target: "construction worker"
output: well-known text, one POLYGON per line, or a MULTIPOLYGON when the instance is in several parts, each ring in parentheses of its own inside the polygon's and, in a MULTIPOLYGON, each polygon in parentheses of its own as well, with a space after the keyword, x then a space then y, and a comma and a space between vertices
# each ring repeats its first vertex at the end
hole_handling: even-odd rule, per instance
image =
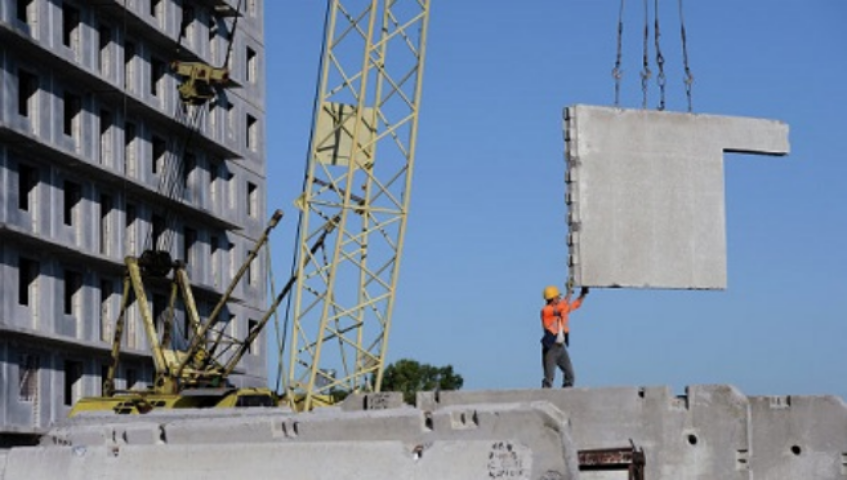
POLYGON ((583 300, 590 290, 586 287, 582 287, 579 296, 575 301, 571 302, 571 288, 568 289, 566 297, 562 299, 559 289, 554 286, 549 286, 544 289, 543 294, 546 304, 541 310, 541 318, 544 335, 541 340, 542 346, 542 361, 544 376, 542 383, 542 388, 551 388, 554 380, 556 367, 562 370, 564 376, 563 388, 572 387, 575 381, 575 376, 567 348, 569 344, 569 337, 568 314, 582 305, 583 300))

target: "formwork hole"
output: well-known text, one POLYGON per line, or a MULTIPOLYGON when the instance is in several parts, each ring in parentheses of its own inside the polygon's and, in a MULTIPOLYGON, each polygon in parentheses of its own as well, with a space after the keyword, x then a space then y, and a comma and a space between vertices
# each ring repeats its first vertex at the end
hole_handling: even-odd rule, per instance
POLYGON ((802 451, 801 447, 797 445, 793 445, 791 448, 791 452, 796 456, 799 456, 802 452, 802 451))
POLYGON ((412 451, 412 455, 414 460, 418 460, 422 458, 424 449, 423 445, 418 445, 414 447, 412 451))
POLYGON ((645 398, 645 389, 643 388, 639 388, 638 392, 638 396, 641 398, 645 398))
POLYGON ((693 446, 697 445, 698 441, 698 440, 697 436, 693 434, 689 434, 687 438, 689 444, 693 446))
POLYGON ((425 426, 428 430, 432 430, 434 429, 434 425, 433 418, 431 412, 426 412, 425 415, 425 426))

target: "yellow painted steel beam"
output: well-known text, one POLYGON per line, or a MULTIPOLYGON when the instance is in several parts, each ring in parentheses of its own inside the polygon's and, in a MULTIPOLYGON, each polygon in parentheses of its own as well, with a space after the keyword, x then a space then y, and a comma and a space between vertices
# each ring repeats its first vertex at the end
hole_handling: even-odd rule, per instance
POLYGON ((429 0, 333 0, 327 19, 325 47, 304 192, 298 202, 301 212, 292 331, 286 397, 303 399, 303 408, 312 408, 313 398, 324 398, 336 390, 380 389, 406 227, 416 143, 429 14, 429 0), (324 238, 323 248, 313 249, 315 239, 324 238))

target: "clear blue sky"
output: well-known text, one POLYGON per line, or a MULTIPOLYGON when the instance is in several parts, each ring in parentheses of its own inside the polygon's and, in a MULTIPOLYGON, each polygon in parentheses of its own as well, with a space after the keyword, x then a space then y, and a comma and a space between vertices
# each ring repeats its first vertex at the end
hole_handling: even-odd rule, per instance
MULTIPOLYGON (((668 386, 679 393, 692 384, 733 384, 747 395, 838 395, 847 400, 847 76, 847 2, 840 0, 693 0, 684 1, 695 113, 747 116, 782 120, 790 125, 791 154, 786 157, 728 155, 725 162, 728 266, 727 291, 593 290, 582 309, 572 315, 572 355, 579 386, 668 386)), ((613 105, 618 0, 544 0, 524 3, 500 0, 432 0, 427 62, 409 221, 387 360, 409 357, 437 365, 451 364, 465 377, 465 389, 537 388, 541 380, 538 312, 544 285, 564 283, 567 261, 561 108, 572 104, 613 105)), ((283 208, 288 213, 273 241, 276 276, 283 279, 290 265, 296 217, 292 202, 300 193, 320 49, 325 1, 266 1, 268 208, 283 208)), ((640 109, 643 2, 626 1, 623 60, 622 106, 640 109)), ((659 10, 668 84, 668 110, 685 111, 677 1, 661 0, 659 10)), ((651 82, 650 108, 657 105, 658 88, 651 82)))

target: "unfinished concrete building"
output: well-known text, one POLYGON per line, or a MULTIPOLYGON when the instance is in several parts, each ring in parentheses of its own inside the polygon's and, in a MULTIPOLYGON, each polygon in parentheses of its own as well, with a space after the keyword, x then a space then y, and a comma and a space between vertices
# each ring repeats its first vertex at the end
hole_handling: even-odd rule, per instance
MULTIPOLYGON (((77 398, 100 394, 113 336, 112 325, 120 308, 125 255, 139 255, 147 243, 171 234, 170 254, 188 265, 201 315, 208 314, 265 225, 264 58, 261 0, 128 0, 124 1, 0 0, 0 443, 17 443, 43 432, 50 423, 65 417, 77 398), (202 106, 183 108, 176 90, 181 79, 168 67, 175 58, 197 60, 222 67, 231 43, 230 75, 237 88, 226 88, 202 106), (175 158, 181 161, 179 198, 161 190, 162 177, 173 173, 168 164, 175 158), (190 111, 198 117, 194 125, 179 117, 190 111), (236 5, 242 5, 242 15, 233 31, 236 5), (175 219, 172 225, 163 224, 169 214, 175 219)), ((125 356, 116 377, 117 388, 143 388, 152 375, 146 339, 137 314, 131 309, 123 341, 125 356)), ((240 336, 261 316, 265 298, 263 264, 255 264, 235 291, 237 305, 229 308, 227 329, 240 336)), ((242 361, 237 381, 244 385, 266 385, 265 353, 260 338, 242 361)), ((163 310, 167 292, 151 288, 148 294, 154 315, 163 310)))

